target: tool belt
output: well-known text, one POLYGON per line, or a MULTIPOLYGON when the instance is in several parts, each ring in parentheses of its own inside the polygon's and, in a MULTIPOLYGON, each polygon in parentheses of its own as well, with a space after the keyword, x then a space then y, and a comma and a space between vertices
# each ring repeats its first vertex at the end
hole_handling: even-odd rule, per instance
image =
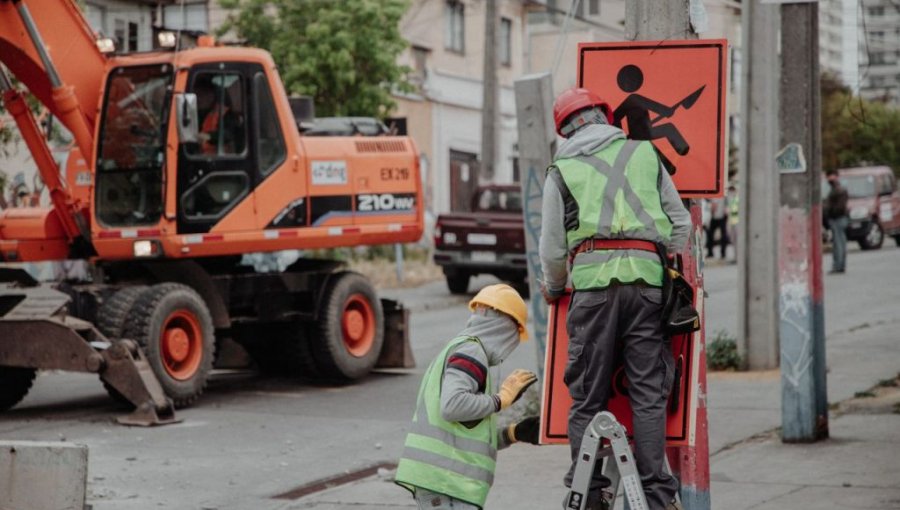
POLYGON ((694 306, 694 292, 691 286, 668 258, 665 244, 642 240, 622 239, 598 239, 592 238, 584 241, 575 249, 570 252, 569 257, 570 265, 578 254, 598 250, 639 250, 652 252, 658 254, 663 268, 663 304, 662 317, 666 332, 670 335, 690 333, 700 329, 699 314, 694 306))

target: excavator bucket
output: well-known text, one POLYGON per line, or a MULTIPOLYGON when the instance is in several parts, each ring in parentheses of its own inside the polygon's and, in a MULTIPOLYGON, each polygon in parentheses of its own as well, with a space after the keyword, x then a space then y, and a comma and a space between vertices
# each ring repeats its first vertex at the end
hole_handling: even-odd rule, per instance
POLYGON ((384 316, 384 341, 381 354, 375 368, 412 368, 416 366, 409 340, 409 310, 405 308, 397 301, 386 299, 381 299, 384 316))
POLYGON ((0 367, 13 367, 95 373, 136 407, 134 413, 118 419, 121 424, 145 426, 160 425, 177 422, 172 402, 166 396, 137 344, 129 340, 109 341, 91 323, 65 315, 65 310, 70 296, 49 287, 39 285, 23 272, 19 273, 6 269, 0 275, 6 281, 0 284, 0 367))

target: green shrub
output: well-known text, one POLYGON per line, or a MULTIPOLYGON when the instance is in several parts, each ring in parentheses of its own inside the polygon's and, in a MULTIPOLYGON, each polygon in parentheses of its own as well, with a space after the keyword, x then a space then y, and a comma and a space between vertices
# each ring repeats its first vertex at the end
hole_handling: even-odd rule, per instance
POLYGON ((736 370, 741 368, 741 358, 737 351, 736 339, 723 330, 719 330, 715 334, 712 340, 708 342, 706 346, 707 360, 707 367, 712 370, 736 370))

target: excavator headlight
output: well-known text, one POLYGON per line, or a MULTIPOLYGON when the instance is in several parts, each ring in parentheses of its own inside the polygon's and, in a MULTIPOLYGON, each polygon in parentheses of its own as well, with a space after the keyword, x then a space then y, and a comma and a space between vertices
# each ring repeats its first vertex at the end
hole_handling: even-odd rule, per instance
POLYGON ((101 38, 96 41, 97 49, 102 53, 112 53, 116 51, 115 45, 115 41, 110 38, 101 38))
POLYGON ((133 249, 135 258, 148 258, 161 256, 161 248, 158 241, 148 240, 136 240, 133 245, 133 249))
POLYGON ((165 48, 175 48, 176 44, 176 33, 168 31, 163 31, 158 33, 158 42, 160 47, 165 48))

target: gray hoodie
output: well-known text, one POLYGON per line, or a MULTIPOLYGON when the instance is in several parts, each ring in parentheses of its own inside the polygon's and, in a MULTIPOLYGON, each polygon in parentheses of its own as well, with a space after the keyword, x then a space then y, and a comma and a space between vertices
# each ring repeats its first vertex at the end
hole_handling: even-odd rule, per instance
MULTIPOLYGON (((568 275, 567 269, 568 249, 564 224, 564 203, 559 189, 554 179, 545 179, 543 194, 542 213, 542 225, 539 249, 545 285, 551 294, 560 294, 566 286, 568 275)), ((554 159, 569 158, 580 155, 591 155, 604 148, 614 141, 627 138, 620 128, 603 123, 584 126, 559 146, 554 159)), ((660 165, 661 176, 660 193, 662 207, 672 222, 673 228, 667 248, 670 253, 680 252, 689 238, 691 227, 690 214, 685 208, 668 172, 660 165)))
MULTIPOLYGON (((470 317, 466 326, 458 335, 478 338, 479 342, 467 342, 460 345, 448 355, 448 360, 452 354, 462 354, 477 361, 489 370, 500 365, 515 349, 520 342, 517 325, 509 316, 490 309, 476 309, 470 317)), ((499 391, 498 370, 493 370, 491 387, 480 390, 478 381, 466 372, 445 367, 441 390, 441 414, 445 420, 465 423, 479 421, 497 412, 497 401, 494 396, 499 391)), ((505 440, 504 434, 499 434, 501 447, 509 446, 505 440)))

